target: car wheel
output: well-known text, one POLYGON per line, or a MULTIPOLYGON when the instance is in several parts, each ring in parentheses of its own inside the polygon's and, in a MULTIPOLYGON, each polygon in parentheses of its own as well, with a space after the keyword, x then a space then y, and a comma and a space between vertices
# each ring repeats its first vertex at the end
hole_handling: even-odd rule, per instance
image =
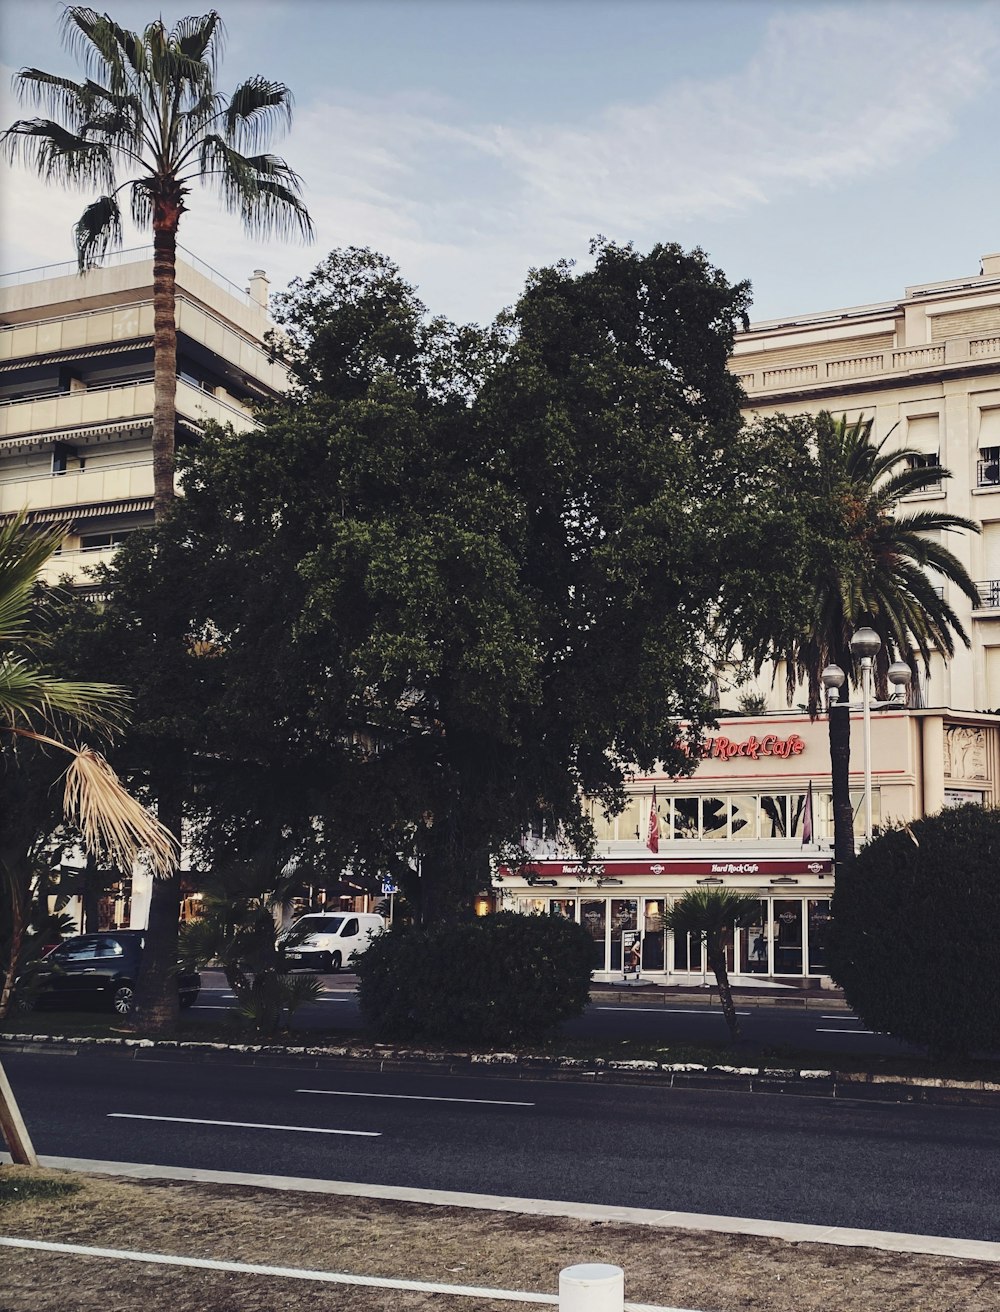
POLYGON ((337 973, 341 970, 342 964, 342 956, 340 952, 334 952, 330 959, 329 969, 331 973, 337 973))
POLYGON ((38 1003, 37 996, 29 993, 17 992, 14 998, 14 1011, 20 1014, 27 1014, 36 1010, 38 1003))
POLYGON ((118 1016, 126 1016, 131 1012, 133 1001, 133 987, 131 983, 123 982, 116 986, 112 994, 112 1008, 118 1016))
POLYGON ((196 993, 184 994, 179 996, 179 1005, 181 1009, 187 1009, 193 1006, 197 998, 198 994, 196 993))

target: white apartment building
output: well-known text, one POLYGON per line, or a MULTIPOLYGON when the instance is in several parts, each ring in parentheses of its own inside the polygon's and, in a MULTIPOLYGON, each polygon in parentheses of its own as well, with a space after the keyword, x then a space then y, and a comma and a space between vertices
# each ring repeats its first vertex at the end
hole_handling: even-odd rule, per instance
MULTIPOLYGON (((921 689, 923 704, 971 711, 1000 710, 1000 253, 983 257, 979 275, 909 287, 900 300, 757 323, 737 337, 732 364, 746 391, 746 417, 830 411, 837 416, 874 418, 873 437, 916 449, 925 464, 945 466, 953 476, 903 504, 918 509, 922 504, 981 523, 982 535, 947 533, 944 543, 962 562, 979 587, 979 603, 975 608, 962 593, 946 584, 947 598, 973 642, 970 651, 960 647, 950 662, 935 654, 929 680, 921 689)), ((758 689, 775 709, 784 708, 784 691, 765 678, 758 689)))
MULTIPOLYGON (((87 566, 108 558, 123 534, 152 522, 153 486, 151 443, 153 396, 152 247, 145 247, 113 255, 102 268, 80 275, 74 262, 0 276, 0 517, 27 509, 31 523, 66 522, 69 531, 62 550, 47 569, 48 580, 66 574, 85 584, 87 566)), ((262 339, 270 326, 267 311, 267 278, 257 269, 244 291, 183 250, 177 251, 177 441, 180 445, 195 438, 207 420, 232 423, 238 430, 253 425, 251 405, 276 394, 287 383, 283 367, 270 360, 262 339)))
MULTIPOLYGON (((922 681, 918 705, 889 705, 873 712, 871 745, 873 825, 909 821, 961 802, 1000 803, 1000 254, 994 254, 974 276, 910 287, 899 300, 757 323, 738 335, 731 366, 744 384, 746 417, 820 412, 874 419, 874 438, 916 449, 918 460, 950 469, 954 477, 903 504, 930 505, 981 523, 983 534, 948 534, 946 543, 978 583, 978 605, 950 587, 947 597, 972 641, 949 662, 935 652, 929 680, 922 681)), ((787 984, 822 981, 827 973, 824 937, 834 879, 830 761, 825 716, 815 722, 786 704, 785 679, 766 670, 753 687, 727 685, 723 669, 719 700, 734 711, 743 692, 762 697, 765 713, 721 720, 692 776, 675 781, 663 775, 634 777, 624 813, 608 818, 596 804, 591 810, 598 842, 595 858, 583 863, 552 840, 537 839, 528 865, 500 872, 494 888, 500 905, 527 913, 563 915, 582 923, 595 940, 595 967, 608 978, 639 967, 645 979, 691 984, 703 980, 707 964, 699 945, 675 939, 662 926, 665 907, 694 887, 717 884, 758 896, 759 915, 727 943, 728 961, 734 976, 787 984), (647 841, 655 801, 655 852, 647 841)), ((859 714, 852 716, 851 788, 857 838, 863 836, 863 738, 859 714)))

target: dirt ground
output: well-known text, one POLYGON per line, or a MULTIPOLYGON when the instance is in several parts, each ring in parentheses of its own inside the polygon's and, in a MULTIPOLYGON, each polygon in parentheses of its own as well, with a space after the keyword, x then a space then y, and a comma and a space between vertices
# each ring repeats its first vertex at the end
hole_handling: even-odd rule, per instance
MULTIPOLYGON (((711 1312, 991 1312, 1000 1310, 1000 1265, 736 1236, 277 1191, 170 1182, 127 1183, 98 1177, 75 1177, 83 1182, 78 1193, 55 1200, 27 1200, 0 1205, 0 1235, 207 1258, 556 1294, 560 1269, 580 1261, 610 1261, 625 1268, 627 1300, 711 1312)), ((520 1304, 468 1297, 377 1290, 0 1248, 0 1312, 327 1312, 509 1312, 520 1304)))

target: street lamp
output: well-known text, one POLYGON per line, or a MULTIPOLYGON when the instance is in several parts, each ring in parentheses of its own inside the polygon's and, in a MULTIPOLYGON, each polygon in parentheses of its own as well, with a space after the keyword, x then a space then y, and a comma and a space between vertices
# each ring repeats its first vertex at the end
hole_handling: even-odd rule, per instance
POLYGON ((860 661, 862 673, 863 727, 865 830, 865 842, 870 845, 872 837, 872 784, 871 761, 871 725, 872 669, 873 659, 883 645, 876 631, 865 625, 854 633, 850 642, 852 652, 860 661))

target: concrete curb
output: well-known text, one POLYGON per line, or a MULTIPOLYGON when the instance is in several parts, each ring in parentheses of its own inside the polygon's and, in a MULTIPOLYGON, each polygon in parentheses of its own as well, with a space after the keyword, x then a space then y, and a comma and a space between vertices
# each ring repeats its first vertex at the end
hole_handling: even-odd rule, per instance
POLYGON ((873 1101, 1000 1106, 1000 1080, 956 1080, 866 1072, 835 1072, 831 1070, 597 1059, 505 1053, 440 1052, 383 1045, 357 1046, 299 1046, 57 1035, 0 1035, 0 1049, 15 1052, 36 1052, 46 1049, 55 1055, 73 1055, 86 1048, 121 1050, 139 1060, 155 1052, 158 1060, 170 1055, 181 1061, 211 1061, 235 1058, 250 1064, 270 1064, 276 1061, 315 1066, 349 1064, 360 1070, 404 1071, 450 1075, 495 1075, 510 1079, 550 1078, 596 1083, 657 1085, 664 1088, 799 1095, 873 1101))

